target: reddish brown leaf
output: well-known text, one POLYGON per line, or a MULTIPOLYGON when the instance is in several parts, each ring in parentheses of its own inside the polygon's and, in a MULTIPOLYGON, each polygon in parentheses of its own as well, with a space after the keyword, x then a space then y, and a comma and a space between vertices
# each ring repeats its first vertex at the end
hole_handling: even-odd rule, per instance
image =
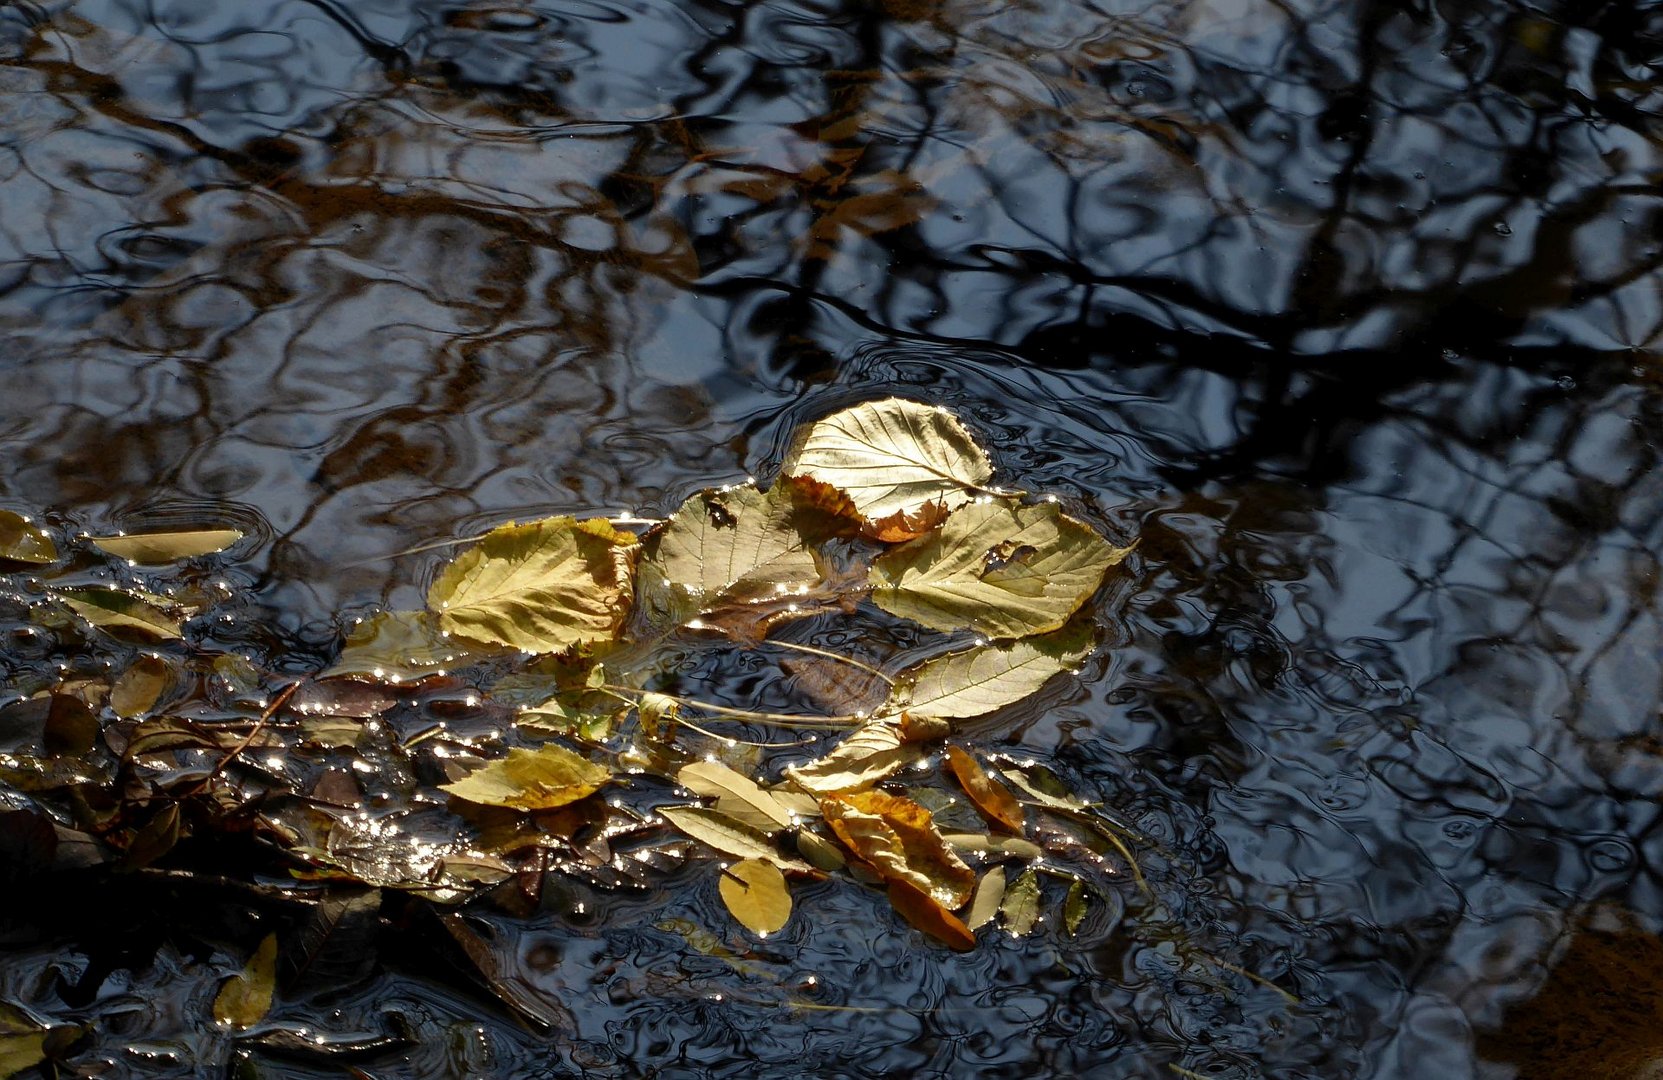
POLYGON ((1024 813, 1018 801, 1004 785, 991 778, 974 758, 959 747, 953 746, 947 749, 948 762, 953 773, 972 801, 990 822, 1017 834, 1023 833, 1025 824, 1024 813))
POLYGON ((943 501, 927 502, 915 511, 899 510, 885 517, 866 522, 862 529, 864 535, 886 543, 904 542, 921 536, 938 528, 947 518, 949 511, 943 501))
POLYGON ((888 893, 891 904, 911 925, 958 951, 969 951, 975 948, 975 937, 962 921, 935 901, 932 897, 904 880, 890 879, 888 893))
POLYGON ((875 790, 837 794, 821 801, 826 821, 840 840, 888 880, 903 880, 924 891, 943 907, 956 908, 967 902, 976 883, 975 874, 949 846, 935 826, 929 810, 910 799, 875 790))

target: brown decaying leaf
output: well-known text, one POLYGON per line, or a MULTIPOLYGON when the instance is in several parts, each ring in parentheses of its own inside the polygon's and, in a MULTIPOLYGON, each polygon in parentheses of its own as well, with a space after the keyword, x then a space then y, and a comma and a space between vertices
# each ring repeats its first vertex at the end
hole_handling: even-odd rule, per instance
POLYGON ((826 821, 841 841, 888 880, 902 880, 926 892, 936 903, 948 908, 959 908, 969 899, 975 884, 975 874, 949 846, 934 825, 931 813, 912 799, 874 790, 834 795, 821 801, 826 821))
POLYGON ((913 926, 958 951, 969 951, 975 948, 975 937, 960 919, 944 908, 928 894, 904 880, 890 879, 888 887, 888 897, 895 910, 913 926))
POLYGON ((799 656, 780 660, 779 667, 791 680, 791 688, 812 701, 817 706, 835 715, 851 715, 872 712, 888 698, 889 686, 881 676, 842 661, 818 656, 799 656))
POLYGON ((947 748, 947 760, 953 773, 971 800, 990 822, 1017 834, 1023 831, 1026 821, 1021 806, 1009 790, 988 775, 981 765, 967 752, 955 745, 947 748))
POLYGON ((945 718, 903 711, 900 718, 900 729, 903 740, 909 743, 922 742, 945 738, 951 733, 951 723, 945 718))
POLYGON ((79 697, 64 693, 52 693, 43 729, 43 747, 50 756, 81 757, 92 749, 99 731, 99 724, 88 704, 79 697))
POLYGON ((862 534, 884 543, 898 543, 914 539, 940 527, 950 514, 945 501, 931 501, 913 511, 902 509, 880 519, 867 521, 862 529, 862 534))

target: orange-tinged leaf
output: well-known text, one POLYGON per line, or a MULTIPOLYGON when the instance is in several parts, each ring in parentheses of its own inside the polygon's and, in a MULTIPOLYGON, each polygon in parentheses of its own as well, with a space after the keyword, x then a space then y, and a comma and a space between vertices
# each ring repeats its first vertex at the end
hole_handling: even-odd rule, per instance
POLYGON ((951 770, 974 804, 990 822, 1019 835, 1024 829, 1025 819, 1021 806, 1009 790, 988 775, 981 765, 967 752, 956 746, 947 748, 947 757, 951 770))
POLYGON ((969 951, 975 947, 975 937, 962 921, 935 901, 930 895, 904 880, 893 879, 889 882, 888 895, 892 906, 913 926, 958 951, 969 951))
POLYGON ((882 542, 895 543, 911 540, 939 528, 950 514, 945 501, 930 501, 915 510, 901 509, 880 519, 868 521, 862 529, 864 535, 882 542))
POLYGON ((913 800, 881 791, 873 790, 833 795, 821 801, 825 819, 839 839, 887 880, 902 880, 927 893, 933 901, 947 908, 959 908, 969 899, 976 882, 974 871, 952 850, 934 824, 931 813, 913 800))

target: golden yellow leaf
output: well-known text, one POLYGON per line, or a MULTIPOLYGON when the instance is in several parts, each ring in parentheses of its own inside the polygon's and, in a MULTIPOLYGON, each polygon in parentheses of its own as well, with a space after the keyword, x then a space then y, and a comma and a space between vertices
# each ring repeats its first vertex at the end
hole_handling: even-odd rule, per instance
POLYGON ((159 564, 216 553, 233 545, 245 535, 240 529, 211 529, 207 530, 160 532, 88 538, 99 548, 120 558, 143 564, 159 564))
POLYGON ((945 841, 935 826, 930 812, 911 799, 873 790, 832 795, 821 802, 825 819, 839 839, 887 880, 901 880, 927 893, 935 902, 949 909, 960 907, 968 900, 975 883, 975 874, 945 841))
POLYGON ((535 749, 513 748, 504 759, 491 762, 457 781, 442 786, 442 790, 471 803, 525 810, 539 810, 556 808, 587 797, 611 779, 611 773, 605 768, 557 744, 549 743, 535 749))
POLYGON ((273 1001, 276 973, 277 939, 275 934, 268 934, 261 942, 241 973, 230 978, 220 988, 213 1004, 213 1014, 217 1023, 238 1028, 248 1028, 261 1021, 269 1011, 273 1001))
POLYGON ((791 911, 791 898, 785 879, 779 868, 769 861, 746 859, 724 869, 718 883, 719 892, 730 913, 745 927, 760 935, 774 934, 786 925, 791 911))

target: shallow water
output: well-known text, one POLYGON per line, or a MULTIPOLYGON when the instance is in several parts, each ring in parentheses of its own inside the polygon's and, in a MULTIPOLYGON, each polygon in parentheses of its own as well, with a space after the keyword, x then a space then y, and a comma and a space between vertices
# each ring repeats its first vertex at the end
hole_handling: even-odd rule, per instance
MULTIPOLYGON (((422 923, 395 929, 386 972, 344 999, 290 1003, 284 1021, 346 1039, 396 1030, 403 1044, 352 1061, 372 1076, 789 1076, 912 1076, 1507 1077, 1519 1074, 1492 1034, 1540 987, 1592 904, 1657 930, 1663 680, 1659 191, 1663 8, 1602 3, 887 0, 883 3, 545 2, 90 0, 0 6, 0 324, 9 379, 0 401, 0 501, 74 531, 228 520, 258 537, 216 570, 233 595, 196 640, 289 672, 321 667, 353 615, 420 604, 439 558, 405 549, 552 512, 666 514, 699 487, 773 472, 796 424, 860 400, 897 394, 948 404, 972 423, 1008 483, 1054 493, 1141 545, 1089 669, 978 739, 989 750, 1041 761, 1159 841, 1146 866, 1160 903, 1097 912, 1072 940, 1057 927, 953 956, 905 928, 870 889, 818 884, 780 938, 745 953, 704 873, 670 867, 633 892, 574 891, 535 918, 478 917, 506 972, 562 1015, 547 1033, 523 1026, 464 978, 421 958, 422 923)), ((54 1020, 105 1019, 79 1066, 100 1076, 186 1076, 233 1060, 202 1006, 239 955, 169 931, 166 887, 135 884, 101 927, 14 902, 0 994, 54 1020)), ((0 666, 15 683, 120 657, 63 655, 15 636, 0 666)), ((346 1066, 258 1052, 244 1064, 269 1076, 342 1075, 346 1066)))

